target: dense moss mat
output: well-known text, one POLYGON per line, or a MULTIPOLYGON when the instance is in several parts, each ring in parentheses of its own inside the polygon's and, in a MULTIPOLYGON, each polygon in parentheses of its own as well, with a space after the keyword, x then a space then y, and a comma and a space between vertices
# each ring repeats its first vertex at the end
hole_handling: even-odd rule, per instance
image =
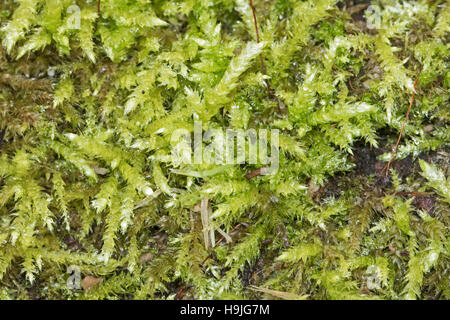
POLYGON ((339 299, 449 299, 449 148, 449 41, 450 2, 433 0, 405 1, 253 0, 259 31, 256 35, 252 8, 248 0, 102 0, 99 8, 94 0, 1 0, 0 7, 1 38, 0 63, 0 297, 4 299, 232 299, 236 298, 339 299), (183 164, 172 162, 173 134, 178 128, 194 132, 194 119, 201 120, 204 129, 279 129, 279 169, 274 175, 260 175, 263 164, 183 164), (381 171, 390 157, 409 107, 417 78, 416 96, 388 177, 381 171))

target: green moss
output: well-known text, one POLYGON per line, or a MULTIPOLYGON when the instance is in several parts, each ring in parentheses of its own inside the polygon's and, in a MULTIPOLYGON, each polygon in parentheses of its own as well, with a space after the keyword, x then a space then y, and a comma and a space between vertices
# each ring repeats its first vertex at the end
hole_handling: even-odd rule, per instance
POLYGON ((448 172, 449 2, 372 0, 379 9, 372 12, 376 27, 366 24, 371 9, 351 5, 352 1, 302 0, 254 1, 261 41, 257 41, 251 6, 246 0, 181 0, 175 1, 103 0, 98 14, 96 1, 78 1, 54 0, 21 0, 1 2, 0 98, 0 298, 89 299, 173 299, 179 291, 194 299, 293 297, 317 299, 448 299, 448 215, 449 191, 448 172), (279 169, 274 175, 259 175, 263 162, 235 164, 179 164, 172 161, 172 134, 181 128, 194 133, 194 120, 202 120, 203 129, 279 129, 279 169), (389 160, 407 111, 417 76, 417 94, 396 155, 397 164, 388 183, 378 167, 389 160), (70 266, 78 268, 81 278, 91 274, 103 281, 88 291, 67 286, 70 266))

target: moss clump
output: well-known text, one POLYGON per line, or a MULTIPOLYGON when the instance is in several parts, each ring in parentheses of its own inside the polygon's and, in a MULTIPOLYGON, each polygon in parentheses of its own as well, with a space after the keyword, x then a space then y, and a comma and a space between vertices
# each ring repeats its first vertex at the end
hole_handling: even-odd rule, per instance
POLYGON ((0 6, 1 39, 0 60, 0 298, 86 299, 117 298, 127 299, 186 298, 204 299, 243 298, 375 299, 449 299, 448 269, 449 185, 448 175, 449 111, 448 39, 450 7, 448 1, 378 1, 290 0, 252 1, 260 32, 256 33, 252 6, 248 0, 179 0, 175 1, 103 0, 99 8, 93 0, 3 0, 0 6), (263 161, 227 165, 213 164, 182 164, 174 162, 172 134, 182 128, 194 134, 194 120, 202 120, 203 129, 279 129, 279 170, 271 175, 261 175, 263 161), (417 76, 418 82, 416 98, 388 179, 380 171, 389 159, 404 119, 417 76), (67 286, 79 274, 83 288, 67 286))

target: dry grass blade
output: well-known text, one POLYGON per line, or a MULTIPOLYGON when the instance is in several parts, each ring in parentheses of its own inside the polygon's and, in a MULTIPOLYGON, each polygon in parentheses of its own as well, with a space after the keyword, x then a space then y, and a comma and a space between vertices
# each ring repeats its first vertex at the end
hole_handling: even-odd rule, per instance
POLYGON ((303 296, 292 293, 273 290, 267 288, 263 288, 255 286, 249 286, 250 289, 256 291, 268 294, 281 299, 288 300, 306 300, 308 297, 308 295, 303 295, 303 296))
POLYGON ((210 212, 209 207, 208 198, 205 198, 201 200, 201 219, 203 227, 203 233, 205 246, 206 250, 207 250, 215 246, 215 233, 213 228, 212 227, 210 219, 210 212))

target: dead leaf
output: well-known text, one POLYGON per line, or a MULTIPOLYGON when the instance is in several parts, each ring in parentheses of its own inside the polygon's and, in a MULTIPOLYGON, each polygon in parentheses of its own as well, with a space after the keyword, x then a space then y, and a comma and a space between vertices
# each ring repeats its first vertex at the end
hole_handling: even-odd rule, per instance
POLYGON ((105 174, 109 173, 109 170, 105 168, 99 167, 95 165, 92 166, 96 174, 103 175, 107 175, 105 174))
POLYGON ((396 253, 396 250, 390 242, 388 245, 389 250, 394 254, 396 253))
POLYGON ((145 253, 141 255, 139 259, 139 263, 142 264, 146 263, 152 260, 154 257, 152 253, 145 253))
POLYGON ((311 179, 309 182, 308 187, 309 185, 309 189, 311 196, 312 196, 320 190, 320 186, 318 185, 311 179))
POLYGON ((81 282, 81 287, 82 285, 83 290, 87 291, 88 290, 99 284, 102 280, 101 278, 97 278, 89 275, 85 277, 84 278, 81 282))
POLYGON ((268 172, 269 168, 265 167, 262 167, 257 169, 248 171, 248 172, 245 177, 246 177, 247 180, 250 180, 254 178, 255 177, 259 176, 268 172))
POLYGON ((359 12, 368 8, 369 6, 369 4, 357 4, 359 5, 355 5, 349 8, 348 9, 349 14, 351 15, 355 13, 359 12))
POLYGON ((193 209, 194 212, 201 212, 201 202, 200 202, 196 204, 193 209))

